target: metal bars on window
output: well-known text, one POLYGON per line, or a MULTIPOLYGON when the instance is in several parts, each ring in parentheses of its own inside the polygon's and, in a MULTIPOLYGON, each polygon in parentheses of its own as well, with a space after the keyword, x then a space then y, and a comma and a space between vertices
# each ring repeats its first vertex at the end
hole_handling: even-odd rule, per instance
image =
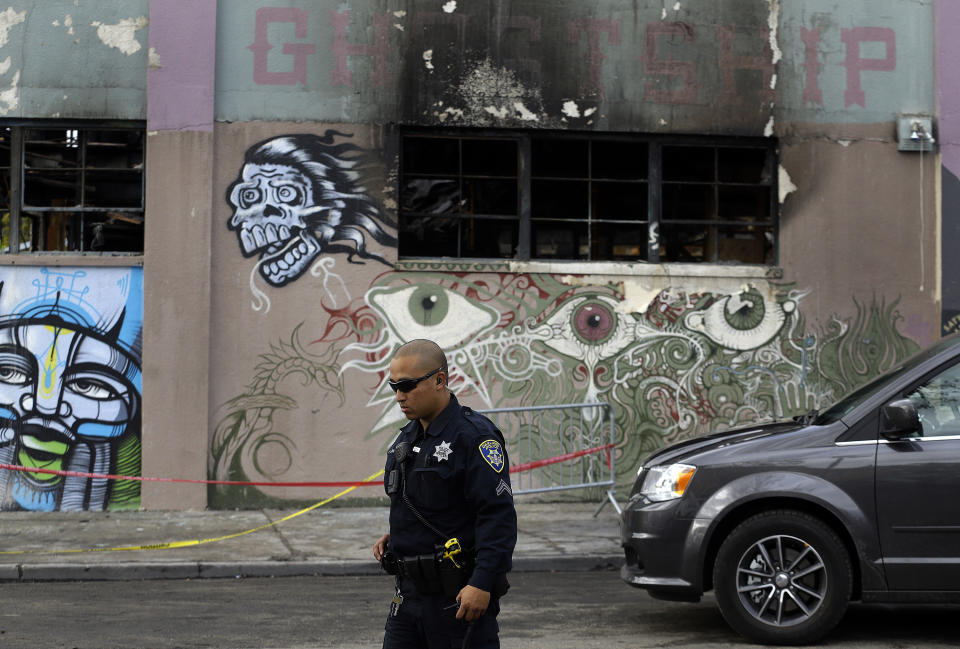
POLYGON ((2 208, 7 209, 3 219, 2 248, 4 253, 61 251, 84 252, 142 252, 144 223, 144 130, 141 125, 46 122, 31 122, 0 126, 0 172, 2 180, 2 208))
POLYGON ((536 132, 416 131, 401 133, 400 177, 400 258, 439 257, 550 260, 776 264, 777 221, 775 144, 768 139, 730 138, 701 138, 536 132))

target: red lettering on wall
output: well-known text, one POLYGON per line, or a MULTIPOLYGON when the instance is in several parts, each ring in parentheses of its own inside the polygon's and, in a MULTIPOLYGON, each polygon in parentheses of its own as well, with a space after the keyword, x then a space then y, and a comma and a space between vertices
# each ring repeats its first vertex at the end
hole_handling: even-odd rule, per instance
POLYGON ((805 56, 803 66, 806 74, 802 100, 805 104, 812 103, 823 107, 823 95, 819 83, 819 73, 822 66, 819 60, 818 53, 820 38, 820 30, 801 27, 801 37, 805 47, 805 56))
POLYGON ((845 108, 855 104, 866 107, 866 97, 861 85, 861 71, 893 71, 896 67, 896 56, 895 33, 892 28, 870 27, 858 27, 850 29, 842 29, 842 39, 846 47, 846 56, 845 65, 847 72, 847 86, 844 94, 845 108), (860 46, 861 42, 881 42, 885 44, 886 50, 886 58, 875 58, 865 59, 860 57, 860 46))
POLYGON ((305 43, 283 43, 282 52, 293 57, 293 70, 285 72, 273 72, 268 69, 268 53, 274 46, 269 43, 268 28, 271 23, 295 23, 295 38, 306 39, 308 12, 295 8, 261 7, 256 11, 255 24, 255 42, 247 48, 254 53, 254 83, 262 85, 294 85, 298 83, 307 84, 307 69, 306 56, 316 53, 316 45, 305 43))
POLYGON ((720 47, 719 65, 723 87, 722 94, 722 100, 726 103, 735 103, 740 95, 737 91, 735 76, 736 70, 756 70, 761 72, 763 95, 768 99, 773 99, 775 92, 771 86, 775 68, 773 61, 773 54, 769 41, 769 29, 762 29, 762 34, 764 46, 762 56, 739 56, 734 54, 734 40, 737 34, 735 26, 719 26, 717 30, 720 47))
POLYGON ((607 33, 607 44, 617 46, 620 42, 620 28, 619 21, 600 19, 583 19, 567 22, 568 41, 572 43, 579 42, 581 32, 585 32, 587 36, 587 54, 588 74, 585 86, 586 92, 598 95, 601 99, 605 97, 605 91, 602 79, 602 62, 606 58, 602 51, 601 42, 602 33, 607 33))
POLYGON ((693 26, 679 22, 661 22, 659 23, 649 23, 646 28, 645 56, 643 66, 645 74, 680 77, 683 82, 681 87, 674 90, 659 88, 666 80, 646 82, 644 89, 645 99, 654 102, 672 104, 687 104, 695 102, 697 94, 695 63, 687 61, 662 60, 658 58, 658 36, 681 35, 685 41, 693 41, 695 37, 693 26))
POLYGON ((339 13, 331 10, 329 14, 331 25, 334 29, 334 41, 330 48, 335 58, 335 65, 331 75, 331 86, 342 85, 353 87, 352 74, 347 65, 349 56, 374 56, 374 67, 369 83, 374 87, 384 86, 392 77, 388 67, 390 57, 389 38, 390 14, 375 14, 373 18, 375 39, 373 44, 356 44, 347 42, 347 27, 350 21, 351 11, 339 13))

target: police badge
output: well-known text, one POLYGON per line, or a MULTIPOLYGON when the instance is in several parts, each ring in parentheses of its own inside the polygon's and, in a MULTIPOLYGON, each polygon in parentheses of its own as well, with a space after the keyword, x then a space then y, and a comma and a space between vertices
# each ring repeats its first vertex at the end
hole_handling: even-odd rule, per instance
POLYGON ((504 455, 501 445, 496 440, 486 440, 479 445, 480 454, 483 458, 497 473, 501 472, 504 466, 504 455))

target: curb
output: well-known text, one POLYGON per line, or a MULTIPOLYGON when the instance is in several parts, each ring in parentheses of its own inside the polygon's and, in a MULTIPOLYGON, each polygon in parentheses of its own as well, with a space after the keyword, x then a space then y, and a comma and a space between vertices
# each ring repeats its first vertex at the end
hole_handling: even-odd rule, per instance
MULTIPOLYGON (((174 579, 208 579, 313 576, 371 576, 384 575, 376 564, 372 561, 260 561, 238 562, 128 562, 106 564, 49 563, 39 564, 8 564, 0 566, 0 581, 8 582, 67 581, 128 581, 174 579)), ((514 561, 513 572, 581 572, 601 570, 618 570, 623 558, 619 556, 547 556, 532 558, 517 557, 514 561)))

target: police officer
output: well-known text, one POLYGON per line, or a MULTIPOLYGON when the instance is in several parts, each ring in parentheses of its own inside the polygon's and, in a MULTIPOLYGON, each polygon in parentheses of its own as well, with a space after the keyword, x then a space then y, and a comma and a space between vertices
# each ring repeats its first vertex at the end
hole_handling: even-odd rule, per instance
POLYGON ((385 626, 384 649, 459 648, 486 649, 499 647, 497 618, 500 598, 507 590, 506 574, 510 569, 518 530, 503 436, 489 419, 461 405, 447 388, 448 371, 445 354, 433 340, 414 340, 400 347, 390 363, 389 384, 404 415, 410 420, 387 453, 384 483, 390 499, 389 533, 377 540, 372 552, 385 570, 397 576, 397 588, 385 626))

